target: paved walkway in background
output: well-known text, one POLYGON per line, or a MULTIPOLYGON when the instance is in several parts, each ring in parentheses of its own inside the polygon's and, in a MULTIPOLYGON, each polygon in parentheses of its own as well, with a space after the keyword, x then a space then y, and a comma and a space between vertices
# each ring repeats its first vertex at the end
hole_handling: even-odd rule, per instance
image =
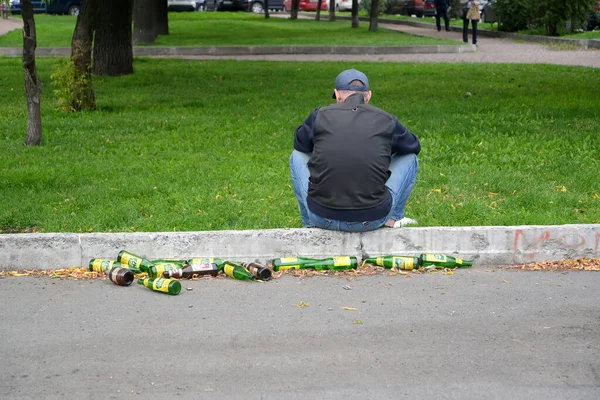
MULTIPOLYGON (((279 55, 213 56, 180 56, 181 58, 196 59, 208 59, 227 58, 261 60, 302 61, 363 61, 386 62, 448 62, 457 63, 461 62, 476 63, 507 63, 548 64, 582 66, 600 68, 600 50, 564 50, 551 45, 521 42, 508 39, 495 38, 480 36, 478 40, 478 48, 476 52, 472 53, 399 54, 383 55, 337 55, 333 54, 279 55)), ((380 28, 400 31, 416 35, 462 41, 462 35, 461 31, 437 32, 434 27, 422 27, 381 23, 380 28)), ((21 20, 15 19, 0 20, 0 35, 22 26, 21 20)), ((166 57, 176 57, 170 55, 166 57)))

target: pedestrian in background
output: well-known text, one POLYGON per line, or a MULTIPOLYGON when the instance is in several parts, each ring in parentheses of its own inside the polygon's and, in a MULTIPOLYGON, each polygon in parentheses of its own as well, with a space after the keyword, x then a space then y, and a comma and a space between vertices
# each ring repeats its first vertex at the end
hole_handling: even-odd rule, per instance
POLYGON ((0 5, 0 10, 2 15, 2 19, 8 19, 8 7, 6 3, 6 1, 2 1, 2 2, 0 5))
POLYGON ((435 0, 436 10, 436 20, 437 32, 441 31, 441 18, 444 18, 445 28, 446 31, 450 31, 449 26, 449 22, 448 11, 450 7, 449 0, 435 0))
POLYGON ((477 25, 480 18, 480 13, 478 4, 475 1, 469 0, 466 4, 463 10, 463 42, 468 43, 468 35, 469 21, 471 21, 472 29, 472 42, 475 46, 477 43, 477 25))

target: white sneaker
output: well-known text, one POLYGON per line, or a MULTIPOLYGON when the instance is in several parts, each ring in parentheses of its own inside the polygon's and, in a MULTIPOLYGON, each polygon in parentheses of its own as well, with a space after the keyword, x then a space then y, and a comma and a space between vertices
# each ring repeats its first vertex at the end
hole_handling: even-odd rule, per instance
POLYGON ((418 223, 418 221, 417 220, 405 217, 395 222, 393 227, 396 228, 400 228, 404 227, 408 225, 417 225, 418 223))

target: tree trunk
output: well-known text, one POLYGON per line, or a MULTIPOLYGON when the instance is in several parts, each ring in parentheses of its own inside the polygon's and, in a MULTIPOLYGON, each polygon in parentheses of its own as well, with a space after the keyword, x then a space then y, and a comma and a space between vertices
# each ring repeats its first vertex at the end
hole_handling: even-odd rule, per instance
POLYGON ((330 0, 329 5, 329 21, 334 21, 336 20, 335 11, 336 0, 330 0))
POLYGON ((133 0, 100 0, 100 16, 96 29, 93 52, 94 63, 93 64, 93 72, 98 75, 105 76, 116 76, 129 74, 133 73, 132 27, 132 6, 133 0))
POLYGON ((74 74, 74 87, 71 96, 71 106, 73 110, 80 111, 85 109, 92 110, 96 109, 95 94, 93 89, 91 72, 91 58, 94 29, 99 13, 99 0, 85 0, 81 5, 80 12, 78 16, 72 40, 71 49, 71 59, 75 65, 74 74))
POLYGON ((169 35, 168 18, 168 0, 155 0, 155 4, 156 28, 156 35, 169 35))
POLYGON ((265 19, 268 19, 270 17, 269 14, 269 2, 268 0, 264 0, 264 9, 265 19))
POLYGON ((157 15, 156 4, 152 4, 158 1, 151 1, 149 5, 146 0, 134 0, 133 15, 134 28, 133 39, 134 44, 153 44, 158 36, 156 28, 157 15))
POLYGON ((316 14, 315 17, 315 21, 320 21, 320 14, 323 0, 319 0, 317 6, 316 14))
POLYGON ((374 32, 376 32, 378 27, 378 18, 380 2, 379 0, 372 0, 372 3, 370 12, 370 16, 369 31, 374 32))
POLYGON ((290 19, 295 20, 299 17, 298 16, 299 4, 300 0, 292 0, 291 7, 291 14, 290 19))
POLYGON ((358 0, 352 0, 352 24, 352 28, 359 28, 358 8, 358 0))
POLYGON ((23 22, 23 51, 22 64, 24 71, 24 82, 26 97, 28 115, 26 139, 25 144, 29 146, 36 146, 40 144, 42 139, 41 103, 41 85, 37 73, 35 55, 35 50, 37 45, 36 36, 36 30, 33 11, 32 0, 21 0, 21 11, 23 22))

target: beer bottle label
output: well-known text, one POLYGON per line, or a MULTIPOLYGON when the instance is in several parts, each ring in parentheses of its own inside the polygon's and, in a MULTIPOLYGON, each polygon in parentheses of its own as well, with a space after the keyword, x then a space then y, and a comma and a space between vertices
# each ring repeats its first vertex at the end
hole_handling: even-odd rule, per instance
POLYGON ((114 263, 114 261, 110 260, 106 260, 96 259, 92 264, 92 271, 97 272, 104 272, 109 271, 112 267, 114 263))
POLYGON ((138 267, 138 266, 141 262, 141 258, 136 257, 128 253, 124 253, 121 257, 121 263, 129 265, 131 267, 138 267))
POLYGON ((463 264, 463 260, 460 258, 455 258, 456 261, 454 261, 458 264, 462 264, 461 265, 463 264))
POLYGON ((213 269, 211 263, 207 262, 202 262, 204 263, 196 264, 192 264, 192 270, 195 272, 206 271, 211 270, 213 269))
POLYGON ((156 279, 155 279, 152 285, 152 287, 154 290, 168 293, 168 288, 171 281, 171 280, 166 279, 162 278, 158 278, 156 279))
POLYGON ((414 269, 414 259, 412 258, 397 257, 393 257, 393 266, 394 266, 399 269, 410 270, 414 269))
POLYGON ((294 257, 285 257, 280 259, 280 262, 283 263, 297 262, 298 260, 298 258, 294 257))
POLYGON ((236 268, 232 265, 227 264, 224 266, 224 270, 225 274, 232 278, 234 278, 233 272, 234 274, 234 268, 236 268))
POLYGON ((334 266, 349 266, 351 265, 351 261, 349 256, 345 256, 343 257, 335 257, 333 258, 334 264, 334 266))
POLYGON ((425 254, 425 256, 424 261, 431 262, 447 262, 447 259, 445 255, 433 254, 425 254))

